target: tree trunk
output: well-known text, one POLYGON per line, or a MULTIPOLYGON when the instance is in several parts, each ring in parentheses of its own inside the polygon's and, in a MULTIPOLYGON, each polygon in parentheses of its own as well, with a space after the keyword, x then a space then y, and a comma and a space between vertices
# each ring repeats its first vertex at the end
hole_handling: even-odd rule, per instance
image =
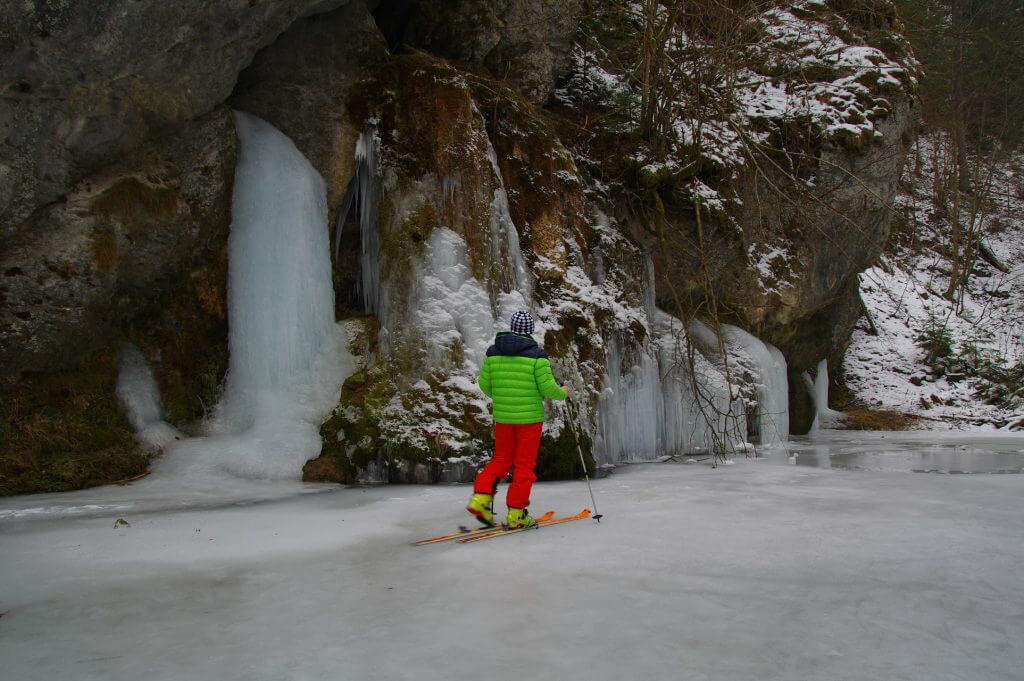
POLYGON ((964 85, 964 51, 968 36, 969 22, 968 9, 968 0, 951 0, 951 30, 953 34, 952 80, 950 108, 952 118, 955 159, 957 167, 957 190, 967 193, 971 192, 970 171, 967 151, 966 128, 966 117, 968 109, 964 85))

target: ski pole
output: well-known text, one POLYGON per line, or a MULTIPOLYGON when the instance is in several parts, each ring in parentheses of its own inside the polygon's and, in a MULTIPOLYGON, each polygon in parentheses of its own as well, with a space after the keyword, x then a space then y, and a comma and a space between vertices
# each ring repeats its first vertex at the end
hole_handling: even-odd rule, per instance
POLYGON ((587 467, 580 444, 578 432, 575 427, 573 419, 573 415, 570 409, 570 402, 568 396, 566 399, 566 418, 572 431, 577 450, 581 463, 594 509, 593 519, 599 523, 602 516, 598 511, 596 503, 587 471, 587 467))

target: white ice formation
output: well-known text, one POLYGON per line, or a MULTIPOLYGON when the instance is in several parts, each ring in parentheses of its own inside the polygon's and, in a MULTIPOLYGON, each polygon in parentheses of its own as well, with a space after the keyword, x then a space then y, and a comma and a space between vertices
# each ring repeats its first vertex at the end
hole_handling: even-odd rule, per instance
POLYGON ((146 451, 157 451, 180 438, 180 433, 164 421, 164 414, 158 387, 144 356, 134 344, 129 343, 123 348, 116 390, 117 396, 135 432, 136 438, 146 451))
POLYGON ((754 409, 754 423, 761 446, 774 446, 780 444, 788 439, 789 425, 787 365, 782 352, 772 345, 764 342, 740 328, 724 324, 723 331, 731 350, 737 354, 740 362, 745 363, 753 375, 756 398, 754 409))
POLYGON ((303 464, 320 453, 319 425, 337 403, 341 381, 350 371, 352 359, 341 341, 342 336, 335 322, 324 181, 290 139, 261 119, 239 112, 235 114, 240 146, 235 178, 229 246, 228 307, 230 361, 224 393, 208 426, 210 436, 182 442, 172 448, 159 467, 166 474, 206 476, 217 471, 258 479, 294 479, 300 476, 303 464))
POLYGON ((803 373, 803 379, 812 399, 815 409, 815 416, 808 432, 814 432, 824 428, 830 428, 843 416, 842 412, 828 408, 828 388, 829 380, 827 359, 822 359, 819 363, 813 381, 808 372, 803 373))
MULTIPOLYGON (((525 302, 533 299, 533 277, 524 260, 517 231, 512 218, 503 177, 501 173, 495 149, 488 136, 486 140, 486 152, 496 185, 490 207, 489 233, 491 257, 496 269, 498 277, 497 288, 502 293, 520 293, 525 302)), ((508 317, 516 310, 512 309, 501 309, 500 317, 508 317)))
POLYGON ((428 240, 423 257, 416 265, 415 276, 418 286, 412 301, 413 321, 417 329, 429 340, 425 344, 428 366, 475 371, 482 361, 486 349, 493 340, 496 324, 488 293, 477 279, 472 276, 466 242, 452 230, 442 227, 434 230, 428 240), (456 348, 460 349, 465 362, 458 366, 451 359, 456 348))
MULTIPOLYGON (((385 437, 423 447, 424 431, 444 436, 448 448, 458 450, 467 437, 458 431, 465 417, 459 406, 470 403, 485 412, 488 405, 473 382, 484 352, 497 331, 506 330, 509 317, 517 309, 533 310, 538 323, 533 336, 543 339, 547 326, 567 315, 592 315, 598 306, 615 315, 617 329, 591 341, 606 352, 604 387, 596 407, 594 452, 601 463, 649 460, 668 454, 713 450, 723 455, 747 449, 747 405, 738 387, 729 382, 714 357, 720 344, 713 330, 699 323, 684 331, 682 322, 655 308, 654 267, 649 258, 643 261, 641 298, 630 307, 623 296, 620 271, 606 283, 608 262, 600 247, 593 249, 593 275, 571 264, 565 272, 568 292, 563 300, 534 301, 535 275, 525 261, 495 150, 484 132, 483 145, 491 172, 489 205, 479 251, 471 251, 462 232, 479 227, 460 224, 458 210, 464 189, 462 174, 427 179, 413 191, 400 191, 386 168, 377 168, 378 140, 371 124, 359 140, 356 152, 357 169, 338 219, 357 206, 361 235, 362 283, 366 310, 375 314, 380 325, 380 357, 399 351, 411 352, 425 371, 443 377, 448 391, 439 401, 422 379, 403 389, 424 394, 412 403, 431 402, 429 423, 397 396, 387 408, 381 428, 385 437), (446 216, 449 205, 455 207, 454 222, 432 228, 419 256, 413 258, 408 297, 392 295, 401 289, 379 270, 379 232, 394 225, 377 225, 376 200, 387 201, 389 220, 402 220, 433 194, 442 205, 436 214, 446 216), (641 342, 622 329, 632 321, 644 324, 650 334, 641 342), (709 351, 688 350, 692 333, 709 351)), ((755 427, 765 441, 778 442, 787 432, 785 363, 779 352, 752 337, 737 342, 751 348, 744 356, 759 388, 755 427)), ((615 239, 609 218, 598 212, 599 233, 614 248, 615 239)), ((575 358, 562 360, 565 381, 580 369, 575 358)), ((584 257, 570 240, 567 259, 579 263, 584 257)), ((557 410, 551 414, 555 434, 562 418, 557 410)), ((544 256, 536 256, 538 269, 552 265, 544 256)), ((593 417, 583 412, 583 423, 593 417)))
POLYGON ((627 356, 620 341, 612 337, 607 344, 605 387, 601 395, 598 410, 598 431, 593 450, 600 463, 652 460, 665 455, 713 451, 725 455, 745 449, 747 423, 742 401, 720 370, 691 345, 693 333, 715 335, 707 326, 697 323, 688 334, 679 320, 655 308, 650 323, 654 342, 642 346, 627 356))

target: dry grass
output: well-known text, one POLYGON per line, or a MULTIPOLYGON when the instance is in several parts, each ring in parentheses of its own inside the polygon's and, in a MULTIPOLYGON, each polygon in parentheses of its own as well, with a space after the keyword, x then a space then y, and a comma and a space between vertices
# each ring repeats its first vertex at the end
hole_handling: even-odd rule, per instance
POLYGON ((853 407, 844 411, 845 418, 840 428, 852 430, 897 431, 907 430, 918 422, 918 416, 895 411, 870 409, 865 407, 853 407))

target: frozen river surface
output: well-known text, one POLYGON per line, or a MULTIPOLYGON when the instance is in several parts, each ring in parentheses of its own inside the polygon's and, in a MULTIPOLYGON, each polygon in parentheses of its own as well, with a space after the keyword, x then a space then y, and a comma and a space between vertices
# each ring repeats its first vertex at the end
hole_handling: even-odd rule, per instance
MULTIPOLYGON (((901 465, 849 470, 802 464, 815 457, 830 460, 878 445, 843 437, 794 444, 795 459, 783 453, 718 468, 672 463, 627 466, 593 484, 603 522, 588 520, 468 545, 409 546, 409 541, 461 524, 468 486, 419 486, 360 489, 282 484, 185 491, 156 479, 128 487, 0 500, 0 677, 14 680, 237 680, 332 679, 362 681, 494 679, 567 680, 948 680, 1024 679, 1024 475, 920 475, 901 465)), ((532 510, 574 512, 590 502, 584 482, 538 484, 532 510)), ((1024 439, 972 440, 965 446, 1010 457, 1024 457, 1024 439)), ((924 445, 910 436, 874 452, 879 456, 910 456, 924 445)))

